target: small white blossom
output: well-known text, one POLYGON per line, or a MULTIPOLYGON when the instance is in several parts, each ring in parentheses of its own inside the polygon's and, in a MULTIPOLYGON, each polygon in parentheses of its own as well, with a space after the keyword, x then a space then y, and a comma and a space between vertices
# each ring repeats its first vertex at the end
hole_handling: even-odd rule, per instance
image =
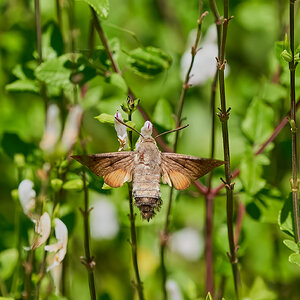
POLYGON ((76 142, 79 133, 81 121, 83 113, 83 110, 80 105, 74 105, 70 110, 67 118, 62 136, 61 143, 61 147, 62 151, 66 152, 70 151, 73 146, 76 142))
POLYGON ((177 281, 171 280, 173 279, 168 279, 166 283, 166 289, 168 293, 168 299, 173 300, 182 300, 183 298, 180 290, 176 282, 177 281))
POLYGON ((35 199, 36 193, 33 189, 34 184, 33 183, 31 180, 25 179, 19 184, 18 191, 19 197, 24 213, 30 217, 31 217, 31 210, 34 209, 35 205, 35 199))
MULTIPOLYGON (((213 78, 216 72, 217 64, 216 58, 218 55, 217 34, 216 25, 211 25, 208 29, 203 39, 199 44, 200 50, 196 54, 194 60, 193 66, 190 75, 189 84, 194 85, 192 86, 204 84, 207 80, 213 78)), ((192 57, 191 52, 191 46, 194 42, 196 34, 195 29, 190 33, 188 45, 188 48, 183 55, 181 61, 181 77, 184 81, 186 74, 191 62, 192 57)), ((228 70, 228 66, 226 66, 225 71, 225 76, 228 70)))
MULTIPOLYGON (((118 120, 114 119, 114 126, 117 133, 119 144, 120 142, 120 146, 118 151, 120 151, 124 149, 127 143, 127 129, 125 125, 121 124, 118 120)), ((119 120, 123 121, 122 114, 117 111, 114 117, 119 119, 119 120)))
POLYGON ((191 261, 195 261, 199 259, 202 254, 204 249, 204 245, 203 240, 199 234, 195 229, 186 227, 186 228, 180 230, 172 234, 171 238, 170 239, 170 249, 174 252, 178 253, 179 254, 187 260, 191 261))
POLYGON ((45 250, 51 252, 55 252, 53 263, 47 268, 47 272, 48 271, 57 266, 60 265, 64 258, 67 250, 68 236, 68 231, 66 226, 60 219, 56 218, 55 221, 55 235, 57 239, 57 243, 45 246, 45 250))
POLYGON ((41 149, 49 153, 52 153, 60 137, 61 131, 61 124, 59 116, 59 109, 57 105, 55 104, 50 104, 47 110, 46 119, 46 124, 44 134, 42 140, 40 144, 41 149))
POLYGON ((119 230, 119 225, 116 210, 114 204, 109 201, 105 199, 101 199, 93 204, 93 210, 91 211, 90 222, 91 234, 92 238, 97 239, 113 239, 117 234, 119 230))
POLYGON ((46 211, 39 219, 40 220, 32 220, 35 224, 35 231, 36 235, 35 235, 33 243, 31 247, 31 249, 35 249, 39 248, 42 244, 46 242, 50 234, 51 230, 51 220, 49 215, 46 211))

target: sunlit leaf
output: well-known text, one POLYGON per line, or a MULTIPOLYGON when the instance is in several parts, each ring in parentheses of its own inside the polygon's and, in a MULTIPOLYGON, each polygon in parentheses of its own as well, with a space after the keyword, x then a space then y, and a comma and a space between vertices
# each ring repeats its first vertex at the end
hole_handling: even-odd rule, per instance
POLYGON ((283 243, 291 250, 297 253, 299 253, 299 248, 295 242, 296 241, 290 240, 284 240, 283 243))
POLYGON ((289 260, 290 262, 295 264, 299 266, 300 268, 300 254, 298 253, 293 253, 289 256, 289 260))
POLYGON ((18 253, 17 249, 11 248, 13 249, 8 249, 1 252, 0 255, 0 276, 2 280, 5 280, 9 278, 12 274, 17 263, 18 257, 18 253))
POLYGON ((105 19, 108 17, 109 11, 109 1, 107 0, 76 0, 79 1, 85 2, 89 5, 94 9, 98 16, 105 19))
POLYGON ((244 133, 252 142, 256 144, 260 144, 264 142, 269 137, 273 130, 274 112, 272 108, 266 104, 260 99, 256 98, 252 100, 252 101, 247 111, 246 116, 242 124, 242 129, 244 133))
POLYGON ((63 184, 63 189, 68 190, 81 191, 83 188, 83 181, 80 179, 73 179, 68 181, 63 184))
POLYGON ((9 84, 5 87, 7 91, 12 92, 28 92, 39 93, 40 89, 40 88, 37 82, 33 80, 25 79, 20 79, 22 80, 17 80, 9 84))

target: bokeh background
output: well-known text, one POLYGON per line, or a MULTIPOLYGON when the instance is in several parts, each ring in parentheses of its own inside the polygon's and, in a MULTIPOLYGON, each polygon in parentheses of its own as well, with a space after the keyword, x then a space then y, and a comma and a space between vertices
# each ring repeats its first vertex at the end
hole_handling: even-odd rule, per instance
MULTIPOLYGON (((243 203, 246 209, 243 219, 238 251, 242 285, 242 298, 255 300, 288 299, 299 299, 299 266, 288 261, 291 251, 281 242, 289 236, 279 230, 278 215, 290 191, 291 163, 291 149, 290 128, 286 126, 262 156, 255 158, 252 153, 271 135, 274 128, 289 110, 289 80, 288 65, 280 56, 284 34, 287 30, 289 1, 231 0, 229 9, 234 18, 229 24, 226 57, 228 64, 226 80, 227 104, 232 108, 229 123, 230 145, 232 168, 241 167, 241 176, 235 179, 235 201, 243 203)), ((27 253, 22 247, 30 244, 34 224, 23 214, 19 201, 11 195, 23 178, 32 179, 37 195, 42 187, 39 172, 47 159, 39 145, 44 133, 46 109, 44 100, 39 92, 17 91, 9 85, 16 81, 19 66, 29 73, 36 68, 37 49, 35 27, 34 2, 27 0, 0 0, 0 85, 0 190, 0 272, 1 284, 10 290, 14 272, 18 272, 16 299, 20 296, 23 286, 23 268, 7 270, 3 267, 2 251, 19 247, 21 260, 26 260, 27 253), (23 154, 25 162, 20 173, 14 156, 19 153, 23 154)), ((183 81, 183 54, 190 49, 199 14, 198 1, 166 0, 125 1, 109 0, 109 17, 102 22, 104 31, 116 50, 117 61, 126 81, 160 131, 174 129, 175 123, 172 114, 176 114, 183 81), (134 74, 128 65, 128 52, 140 46, 152 46, 160 48, 173 58, 171 67, 150 80, 134 74)), ((96 260, 95 276, 98 299, 132 299, 136 297, 132 283, 134 276, 131 257, 129 218, 128 191, 126 186, 116 189, 102 190, 103 180, 88 173, 90 202, 94 208, 91 214, 91 251, 96 260)), ((168 292, 181 294, 181 298, 169 299, 205 299, 204 227, 205 211, 205 200, 193 186, 185 191, 176 194, 172 209, 170 227, 172 234, 167 252, 168 292)), ((215 65, 215 38, 210 26, 215 23, 207 0, 203 7, 210 12, 203 22, 199 56, 199 66, 192 71, 195 84, 188 90, 183 115, 190 126, 180 134, 178 153, 208 157, 210 152, 211 122, 210 101, 212 76, 205 74, 199 83, 196 77, 215 65)), ((94 119, 101 113, 114 114, 127 97, 126 85, 122 82, 114 83, 103 76, 96 76, 86 83, 88 88, 82 103, 84 110, 82 129, 88 153, 116 152, 119 146, 114 127, 94 119)), ((63 293, 67 299, 89 299, 89 294, 86 270, 80 262, 80 256, 84 255, 83 240, 83 221, 79 209, 83 204, 83 191, 66 191, 59 208, 59 215, 69 229, 68 251, 64 260, 63 293)), ((161 211, 149 223, 142 220, 137 209, 138 258, 146 299, 161 299, 161 286, 159 252, 159 234, 164 224, 169 187, 162 184, 161 189, 163 204, 161 211)), ((226 198, 223 189, 214 202, 213 244, 215 285, 217 292, 224 283, 224 299, 234 299, 231 268, 226 255, 228 248, 226 221, 226 198)), ((87 3, 74 1, 74 50, 81 54, 88 50, 91 14, 87 3)), ((49 29, 57 23, 55 1, 40 0, 44 45, 51 45, 49 29)), ((61 0, 63 52, 71 52, 69 19, 70 1, 61 0)), ((54 96, 49 99, 60 107, 62 123, 66 118, 68 107, 72 101, 66 97, 54 96)), ((46 290, 53 280, 48 273, 42 283, 41 297, 52 299, 63 299, 46 290)), ((216 119, 216 158, 223 158, 221 127, 216 119)), ((67 180, 79 178, 78 165, 72 163, 67 180)), ((220 168, 214 172, 213 187, 218 186, 224 170, 220 168)), ((300 41, 299 11, 295 18, 296 45, 300 41)), ((137 110, 132 117, 139 130, 144 121, 137 110)), ((296 74, 296 94, 299 98, 300 74, 298 67, 296 74)), ((83 153, 79 142, 73 149, 74 155, 83 153)), ((42 248, 36 251, 36 266, 43 255, 42 248)), ((53 193, 49 187, 46 202, 51 204, 53 193)), ((45 59, 51 59, 51 50, 43 49, 45 59)), ((171 145, 175 135, 170 134, 164 140, 171 145)), ((98 36, 94 33, 95 48, 101 45, 98 36)), ((217 2, 222 16, 222 3, 217 2)), ((204 177, 200 180, 204 185, 208 179, 204 177)))

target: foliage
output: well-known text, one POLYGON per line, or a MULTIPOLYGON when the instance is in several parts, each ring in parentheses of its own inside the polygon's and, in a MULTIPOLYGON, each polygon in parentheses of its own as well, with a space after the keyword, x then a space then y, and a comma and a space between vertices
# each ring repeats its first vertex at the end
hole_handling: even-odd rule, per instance
MULTIPOLYGON (((116 110, 122 113, 125 123, 138 131, 144 125, 143 111, 147 113, 158 132, 174 129, 184 77, 183 52, 190 53, 199 14, 198 1, 158 1, 70 0, 66 1, 49 1, 41 2, 41 39, 42 63, 36 40, 34 1, 1 1, 0 78, 1 83, 0 138, 1 194, 0 209, 0 299, 22 299, 28 290, 33 295, 39 290, 41 299, 89 299, 90 294, 87 279, 90 268, 94 271, 97 299, 137 299, 137 293, 132 281, 135 277, 131 256, 129 211, 127 186, 116 189, 105 184, 103 180, 87 170, 69 156, 77 154, 113 152, 118 150, 119 142, 113 126, 116 110), (45 256, 44 246, 62 242, 55 231, 55 222, 58 218, 67 226, 68 246, 61 275, 46 271, 51 259, 61 251, 45 256), (24 250, 43 235, 35 227, 45 211, 51 216, 51 232, 45 244, 33 252, 24 250), (25 178, 32 182, 31 195, 35 200, 35 208, 25 211, 18 186, 25 178), (111 54, 99 38, 90 7, 94 9, 106 37, 111 54), (89 213, 90 261, 86 261, 84 224, 89 213), (91 209, 84 207, 88 195, 91 209), (34 265, 30 264, 30 254, 34 252, 34 265), (112 56, 120 72, 115 72, 112 56), (48 114, 50 106, 54 107, 53 114, 48 114)), ((284 32, 287 27, 288 1, 264 1, 252 0, 243 2, 232 0, 230 4, 230 14, 236 17, 229 22, 226 52, 226 93, 228 105, 231 109, 229 123, 231 170, 239 169, 240 175, 232 181, 236 183, 234 192, 236 232, 239 236, 238 264, 241 274, 241 298, 254 300, 287 299, 299 299, 300 244, 295 241, 292 197, 289 179, 291 175, 291 137, 288 123, 264 150, 258 154, 261 147, 273 133, 275 128, 290 110, 290 77, 289 64, 293 58, 288 34, 284 32)), ((229 260, 226 254, 229 250, 226 225, 225 188, 214 193, 213 238, 213 253, 215 294, 207 294, 205 284, 205 201, 200 189, 192 185, 187 191, 174 192, 176 197, 172 204, 166 262, 168 278, 173 284, 166 285, 169 299, 216 299, 219 290, 225 299, 235 299, 229 260), (193 229, 199 238, 191 241, 186 237, 179 242, 190 250, 197 244, 198 258, 186 257, 174 239, 177 233, 186 228, 193 229), (176 290, 179 298, 172 298, 176 290)), ((148 223, 141 219, 138 209, 134 207, 139 270, 143 283, 145 299, 162 299, 159 247, 167 211, 169 187, 162 184, 161 189, 163 204, 160 212, 148 223)), ((187 88, 182 117, 190 126, 179 134, 178 152, 203 157, 209 157, 211 140, 211 89, 213 78, 208 77, 204 84, 187 88)), ((209 11, 202 24, 202 36, 197 56, 201 54, 210 27, 215 22, 208 1, 204 1, 204 9, 209 11)), ((294 62, 298 63, 300 53, 299 38, 300 26, 298 9, 296 13, 294 62)), ((215 157, 222 160, 221 124, 216 120, 215 157)), ((218 179, 224 176, 223 168, 213 171, 212 191, 223 183, 218 179)), ((162 142, 171 149, 175 138, 174 133, 162 137, 162 142)), ((300 67, 295 69, 296 81, 296 101, 300 91, 300 67)), ((134 144, 138 139, 137 134, 128 128, 134 144)), ((200 183, 207 186, 208 177, 200 178, 200 183)), ((221 103, 217 91, 216 108, 221 103)), ((217 1, 220 12, 222 1, 217 1)), ((196 71, 201 73, 201 65, 196 71)))

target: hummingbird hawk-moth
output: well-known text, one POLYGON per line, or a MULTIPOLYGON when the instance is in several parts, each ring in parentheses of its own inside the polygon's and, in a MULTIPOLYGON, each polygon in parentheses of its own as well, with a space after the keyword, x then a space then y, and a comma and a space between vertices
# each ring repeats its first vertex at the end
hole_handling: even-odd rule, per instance
POLYGON ((162 176, 162 182, 179 190, 187 189, 192 182, 224 163, 223 161, 212 159, 199 158, 194 156, 165 152, 161 152, 158 148, 155 140, 152 136, 152 122, 146 121, 142 129, 135 151, 129 151, 105 153, 88 155, 76 155, 72 157, 88 168, 99 177, 104 177, 104 182, 111 187, 120 187, 126 182, 132 181, 133 186, 132 193, 136 205, 139 209, 143 218, 149 221, 160 207, 162 202, 160 196, 160 182, 162 176))

